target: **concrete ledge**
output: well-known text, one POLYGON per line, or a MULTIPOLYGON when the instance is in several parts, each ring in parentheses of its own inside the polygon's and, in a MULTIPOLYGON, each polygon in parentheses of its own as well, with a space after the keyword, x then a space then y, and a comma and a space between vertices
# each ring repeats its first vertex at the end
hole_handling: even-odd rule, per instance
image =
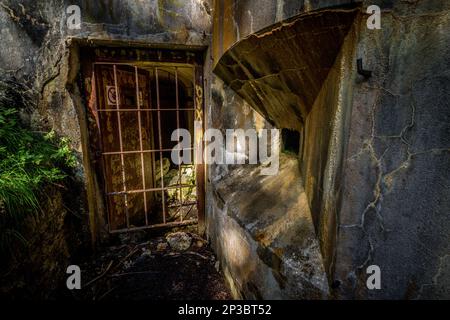
POLYGON ((228 175, 221 180, 211 184, 211 197, 215 198, 212 205, 209 209, 208 226, 209 235, 213 241, 213 246, 221 258, 222 267, 235 296, 244 298, 285 299, 322 299, 328 297, 328 284, 322 261, 318 241, 316 237, 306 196, 302 186, 297 157, 281 154, 279 174, 272 176, 264 176, 260 174, 261 166, 245 165, 230 171, 228 175))

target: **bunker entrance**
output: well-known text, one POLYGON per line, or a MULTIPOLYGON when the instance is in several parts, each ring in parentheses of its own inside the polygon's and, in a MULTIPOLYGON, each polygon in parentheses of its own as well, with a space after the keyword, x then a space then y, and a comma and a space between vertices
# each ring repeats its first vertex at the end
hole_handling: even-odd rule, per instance
POLYGON ((179 142, 171 140, 172 132, 177 129, 186 129, 194 137, 194 122, 196 113, 195 96, 195 69, 193 65, 173 63, 144 63, 94 62, 93 69, 95 84, 96 104, 93 110, 97 120, 99 140, 99 148, 97 152, 101 157, 103 191, 109 232, 114 233, 158 227, 191 224, 197 222, 198 216, 197 188, 199 184, 196 173, 196 167, 193 162, 195 149, 193 144, 181 149, 173 149, 179 142), (173 151, 180 155, 189 153, 192 159, 191 163, 176 164, 176 159, 172 155, 173 151))

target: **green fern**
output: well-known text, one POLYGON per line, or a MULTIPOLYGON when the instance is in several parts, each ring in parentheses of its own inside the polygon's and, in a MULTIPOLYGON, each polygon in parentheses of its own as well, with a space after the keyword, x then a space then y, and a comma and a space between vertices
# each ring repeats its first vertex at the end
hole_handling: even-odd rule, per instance
MULTIPOLYGON (((32 132, 21 123, 16 107, 10 106, 10 102, 3 90, 0 97, 0 253, 4 254, 10 251, 16 242, 27 243, 21 232, 24 222, 28 216, 36 215, 40 211, 39 204, 40 190, 48 184, 63 180, 67 176, 62 168, 72 167, 76 166, 76 158, 71 152, 68 138, 58 139, 53 131, 45 135, 32 132)), ((0 90, 4 88, 0 84, 0 90)))

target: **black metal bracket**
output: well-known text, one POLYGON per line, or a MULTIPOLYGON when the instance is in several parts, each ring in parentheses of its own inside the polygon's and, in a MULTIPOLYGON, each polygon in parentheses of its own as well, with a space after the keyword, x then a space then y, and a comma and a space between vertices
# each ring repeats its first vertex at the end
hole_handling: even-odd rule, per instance
POLYGON ((362 64, 362 58, 358 58, 360 59, 357 59, 357 70, 358 74, 362 75, 366 79, 371 77, 372 75, 372 71, 368 70, 364 70, 362 64))

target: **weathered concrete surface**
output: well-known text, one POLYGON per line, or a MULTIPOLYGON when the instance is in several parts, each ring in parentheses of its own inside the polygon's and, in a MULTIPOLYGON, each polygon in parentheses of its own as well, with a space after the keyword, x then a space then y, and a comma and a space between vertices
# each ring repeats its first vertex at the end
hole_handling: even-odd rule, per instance
MULTIPOLYGON (((300 154, 301 172, 321 248, 329 283, 333 283, 332 298, 450 298, 449 272, 450 196, 450 140, 450 113, 448 93, 449 51, 449 4, 439 1, 396 2, 392 1, 363 1, 361 19, 357 19, 338 57, 323 83, 307 117, 300 154), (382 30, 368 30, 366 24, 365 7, 377 3, 382 9, 382 30), (366 286, 366 268, 373 263, 381 267, 381 290, 368 290, 366 286), (373 77, 367 80, 356 73, 356 58, 362 57, 365 69, 373 70, 373 77)), ((242 10, 235 4, 214 18, 219 27, 214 29, 213 54, 216 62, 243 37, 259 30, 248 26, 257 25, 265 29, 276 15, 274 5, 269 9, 258 8, 261 13, 258 19, 242 10)), ((225 101, 240 101, 225 89, 220 101, 224 109, 220 114, 213 108, 211 123, 221 122, 216 117, 242 119, 242 114, 227 113, 225 101)), ((262 55, 245 65, 248 69, 269 63, 262 55)), ((229 220, 228 215, 216 209, 214 216, 218 224, 229 220)), ((219 179, 227 174, 225 170, 210 170, 210 180, 219 179)), ((250 5, 251 1, 238 1, 241 6, 250 5)), ((286 123, 273 121, 276 126, 282 127, 286 123)), ((269 120, 273 120, 267 113, 261 112, 269 120)), ((239 224, 233 218, 230 223, 239 224)))
MULTIPOLYGON (((264 121, 269 121, 279 128, 293 128, 301 132, 302 142, 302 150, 299 156, 305 190, 301 190, 302 196, 307 203, 306 207, 311 220, 315 225, 316 233, 313 233, 320 245, 323 257, 318 253, 323 269, 332 274, 337 225, 337 213, 336 208, 339 203, 339 179, 335 177, 341 174, 340 160, 343 156, 344 148, 344 121, 351 111, 351 96, 348 91, 353 66, 352 53, 355 43, 355 37, 346 40, 346 49, 340 50, 354 17, 355 10, 345 10, 335 12, 326 10, 321 13, 311 13, 280 23, 249 36, 232 47, 216 65, 215 72, 225 80, 237 93, 230 92, 228 88, 220 91, 221 95, 213 89, 213 103, 215 95, 221 97, 219 106, 220 112, 213 113, 213 122, 217 127, 228 128, 226 124, 236 127, 236 123, 241 123, 240 127, 252 125, 247 122, 242 123, 242 113, 246 113, 246 102, 261 113, 265 119, 259 127, 270 126, 264 121), (236 94, 246 98, 245 102, 240 102, 236 94), (235 119, 235 121, 223 121, 224 117, 235 119), (240 104, 243 112, 238 112, 240 104), (234 105, 231 109, 227 110, 229 105, 234 105), (297 67, 293 70, 292 62, 297 67), (310 44, 305 43, 309 38, 310 44), (229 100, 227 105, 224 101, 229 100)), ((230 229, 237 229, 236 225, 240 225, 238 215, 244 216, 258 210, 250 206, 237 206, 233 209, 239 214, 227 215, 236 218, 236 224, 230 224, 230 229)), ((227 170, 211 170, 211 177, 213 181, 227 175, 227 170)), ((273 199, 276 204, 288 206, 293 205, 292 199, 284 201, 273 199)), ((216 210, 211 224, 219 223, 221 210, 216 210)), ((259 181, 252 176, 246 185, 259 185, 259 181)), ((290 240, 278 242, 279 247, 290 247, 290 240)), ((243 275, 230 269, 230 273, 239 281, 243 275)), ((297 258, 296 266, 300 271, 305 262, 297 258)), ((297 288, 298 297, 304 297, 300 284, 297 288)), ((276 292, 279 297, 291 294, 296 290, 289 293, 276 292)), ((301 251, 305 249, 303 243, 297 248, 301 251)), ((218 201, 214 196, 209 200, 214 203, 218 201)), ((218 236, 210 229, 211 237, 218 236)), ((259 208, 258 202, 254 201, 254 206, 259 208)), ((267 273, 262 273, 261 277, 268 277, 267 273)), ((244 197, 243 203, 249 203, 244 197)), ((281 261, 285 261, 285 257, 281 256, 281 261)), ((328 297, 325 293, 322 297, 328 297)))
MULTIPOLYGON (((64 203, 76 216, 82 217, 83 227, 90 226, 92 237, 105 230, 98 230, 102 217, 98 217, 96 213, 101 212, 101 194, 95 194, 98 182, 89 157, 88 123, 82 91, 79 87, 79 73, 80 57, 77 42, 69 39, 79 39, 84 44, 94 45, 98 42, 108 45, 115 44, 148 47, 206 47, 209 42, 211 21, 210 2, 193 0, 183 1, 165 1, 159 0, 141 1, 137 0, 123 1, 116 0, 112 1, 26 0, 22 1, 8 0, 0 0, 0 35, 2 43, 0 47, 0 72, 2 77, 13 78, 29 87, 37 107, 23 116, 34 130, 55 130, 58 135, 71 138, 70 145, 76 153, 79 162, 73 178, 75 186, 71 190, 65 191, 70 196, 68 201, 63 193, 64 203), (66 23, 67 17, 66 10, 69 5, 79 5, 81 9, 81 30, 68 30, 66 23)), ((66 211, 61 209, 51 216, 55 224, 48 228, 45 220, 40 221, 36 229, 47 231, 46 237, 59 240, 53 242, 45 240, 49 247, 44 248, 48 254, 43 255, 46 259, 60 250, 62 254, 52 256, 55 260, 48 263, 59 267, 46 266, 41 270, 49 270, 54 281, 66 277, 64 266, 71 264, 71 251, 66 250, 63 242, 67 236, 64 232, 81 232, 79 228, 73 229, 69 226, 66 211)), ((32 275, 36 277, 34 284, 42 285, 50 279, 38 271, 41 260, 35 259, 32 275)), ((37 248, 36 252, 42 252, 40 246, 44 244, 37 242, 31 244, 37 248)), ((51 202, 43 202, 43 210, 50 210, 51 202)), ((60 194, 49 193, 57 200, 60 194)), ((51 290, 54 286, 50 282, 47 289, 51 290)))
POLYGON ((239 41, 252 34, 260 31, 268 27, 296 16, 302 14, 321 9, 329 9, 337 7, 341 8, 355 5, 363 1, 345 0, 215 0, 212 45, 212 56, 216 64, 224 53, 239 41))
POLYGON ((0 68, 21 77, 33 78, 33 83, 38 91, 43 90, 45 86, 59 76, 58 71, 61 65, 68 63, 63 57, 67 49, 66 39, 71 38, 110 41, 122 41, 126 40, 138 43, 156 46, 208 46, 209 40, 211 21, 209 1, 163 1, 159 0, 143 1, 90 1, 84 0, 72 1, 60 0, 42 1, 26 0, 21 2, 6 0, 1 0, 0 5, 0 25, 2 37, 2 46, 0 50, 0 68), (68 16, 66 10, 69 5, 79 5, 81 9, 81 29, 69 30, 66 25, 68 16))
POLYGON ((437 1, 420 1, 415 4, 397 3, 383 14, 382 31, 373 32, 367 29, 363 20, 358 27, 359 41, 356 48, 358 56, 364 57, 365 68, 373 70, 373 77, 366 82, 355 80, 353 90, 353 110, 342 186, 343 200, 340 209, 340 224, 335 266, 336 272, 334 277, 343 283, 338 293, 348 297, 371 298, 450 298, 449 270, 450 238, 450 105, 449 101, 450 51, 450 35, 446 30, 450 30, 450 4, 437 1), (382 273, 382 289, 370 291, 365 288, 366 267, 373 264, 380 266, 382 273))
MULTIPOLYGON (((336 6, 355 2, 361 4, 361 17, 368 5, 377 4, 383 9, 381 30, 367 30, 364 18, 353 24, 354 37, 349 48, 341 50, 341 57, 326 66, 332 70, 317 81, 316 93, 307 101, 311 109, 304 114, 305 129, 299 128, 297 113, 289 112, 287 123, 260 112, 277 126, 291 126, 303 131, 303 147, 299 158, 306 191, 296 190, 309 203, 323 258, 309 261, 323 261, 329 282, 334 284, 332 293, 335 298, 449 298, 450 170, 449 87, 449 3, 444 1, 341 1, 225 0, 215 2, 213 45, 209 54, 214 60, 206 62, 207 75, 223 54, 240 40, 275 23, 320 9, 336 10, 336 6), (366 290, 366 267, 371 264, 380 265, 382 273, 382 290, 366 290), (373 70, 373 76, 367 82, 355 72, 357 57, 362 57, 365 68, 373 70)), ((71 51, 66 41, 68 37, 109 41, 133 41, 150 46, 206 46, 209 42, 212 2, 191 0, 182 2, 168 1, 22 1, 2 0, 0 4, 0 25, 1 29, 0 66, 3 75, 13 76, 29 85, 39 103, 30 120, 35 128, 54 129, 60 134, 71 137, 73 149, 78 150, 80 160, 76 180, 80 183, 79 214, 87 216, 85 193, 88 178, 93 176, 89 170, 83 147, 87 142, 80 90, 77 86, 78 60, 76 48, 71 51), (69 32, 65 27, 64 12, 67 5, 79 3, 82 8, 82 30, 69 32)), ((294 275, 308 265, 288 254, 308 245, 288 233, 268 239, 270 245, 263 247, 264 237, 258 240, 246 223, 254 213, 251 208, 234 206, 234 213, 225 212, 213 193, 213 185, 227 182, 231 188, 234 182, 226 179, 228 167, 211 165, 208 169, 207 197, 209 233, 211 239, 223 239, 216 246, 223 257, 223 264, 235 284, 235 294, 250 297, 302 297, 305 292, 315 292, 323 298, 324 287, 314 286, 310 291, 306 290, 311 279, 302 275, 299 283, 294 275), (269 248, 287 248, 290 242, 298 244, 294 251, 285 250, 283 255, 269 248), (239 266, 240 253, 249 254, 245 265, 239 266), (260 277, 254 281, 249 270, 260 277), (233 230, 225 235, 221 230, 233 230)), ((206 83, 206 126, 220 128, 263 128, 271 126, 249 107, 251 101, 246 102, 213 75, 206 83)), ((256 64, 270 65, 262 55, 248 63, 258 71, 256 64)), ((277 223, 268 218, 260 228, 275 231, 277 223)), ((293 206, 299 198, 289 195, 287 205, 293 206)), ((286 91, 272 82, 267 85, 272 90, 286 91)), ((227 202, 238 196, 223 191, 227 202)), ((291 109, 302 107, 286 98, 291 109)), ((318 52, 327 47, 320 44, 313 47, 318 52)), ((304 77, 316 76, 307 72, 304 77)))
POLYGON ((354 27, 346 37, 339 54, 320 90, 310 112, 307 117, 302 132, 302 148, 300 156, 300 164, 306 193, 311 210, 316 230, 317 236, 320 241, 325 267, 329 275, 333 274, 333 262, 335 254, 339 208, 342 196, 340 190, 341 186, 342 166, 346 149, 346 138, 349 134, 350 126, 349 119, 351 115, 353 82, 355 81, 355 47, 356 33, 354 27))
POLYGON ((128 41, 155 46, 206 46, 209 42, 211 21, 209 1, 199 1, 193 0, 180 2, 174 1, 65 1, 61 0, 43 1, 11 1, 5 0, 0 2, 0 26, 2 37, 2 45, 0 49, 0 69, 5 77, 14 77, 19 81, 25 81, 39 102, 37 110, 33 110, 29 118, 32 126, 38 129, 54 129, 59 135, 70 137, 72 148, 78 152, 80 162, 78 176, 79 181, 85 181, 85 175, 82 164, 83 152, 83 130, 86 126, 84 116, 81 112, 82 104, 81 90, 78 86, 79 57, 76 45, 67 40, 71 38, 93 41, 128 41), (66 25, 67 17, 66 10, 69 5, 79 5, 81 9, 81 30, 69 30, 66 25))
POLYGON ((306 195, 303 189, 296 157, 283 154, 280 160, 280 170, 277 176, 265 176, 260 174, 261 167, 255 165, 242 167, 231 170, 225 178, 211 184, 214 201, 208 218, 210 231, 214 236, 211 240, 214 248, 219 254, 222 266, 236 296, 247 298, 272 299, 276 298, 295 299, 317 299, 326 298, 328 294, 328 284, 322 261, 318 242, 316 238, 306 195))
POLYGON ((254 33, 242 40, 227 51, 217 63, 214 72, 255 109, 264 115, 266 119, 280 128, 287 128, 300 130, 339 52, 345 37, 359 9, 342 10, 336 11, 326 10, 302 15, 254 33))
POLYGON ((200 1, 190 0, 186 1, 168 0, 133 1, 97 1, 83 0, 71 2, 69 4, 77 4, 82 8, 83 16, 82 30, 68 33, 78 37, 124 39, 141 40, 152 44, 163 43, 167 45, 208 45, 211 20, 210 0, 200 1))

